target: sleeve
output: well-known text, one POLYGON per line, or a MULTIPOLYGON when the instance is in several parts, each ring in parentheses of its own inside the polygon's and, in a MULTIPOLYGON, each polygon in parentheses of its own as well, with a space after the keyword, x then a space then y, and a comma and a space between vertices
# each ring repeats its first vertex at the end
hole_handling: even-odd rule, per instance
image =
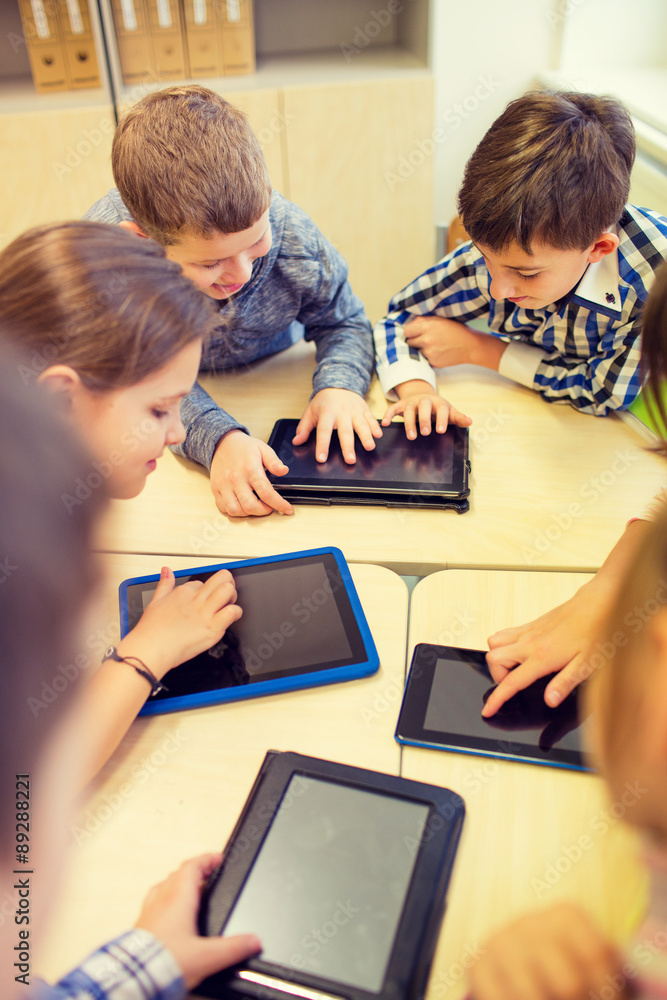
MULTIPOLYGON (((566 402, 583 412, 603 416, 614 410, 627 408, 642 388, 639 376, 641 323, 638 307, 629 320, 618 327, 611 322, 600 339, 596 353, 587 359, 549 352, 538 361, 533 387, 551 402, 566 402)), ((586 321, 592 328, 588 334, 589 342, 598 338, 596 317, 593 313, 586 321)))
POLYGON ((297 318, 305 327, 305 339, 316 344, 316 364, 313 376, 313 395, 325 388, 344 388, 365 396, 369 386, 373 368, 373 346, 371 326, 361 301, 353 292, 348 280, 348 269, 344 257, 318 232, 318 262, 320 266, 320 278, 317 289, 303 301, 297 318))
POLYGON ((233 429, 239 429, 247 434, 249 430, 219 406, 197 382, 189 395, 182 400, 179 412, 187 435, 183 443, 172 447, 173 452, 205 466, 209 471, 216 447, 223 435, 233 429))
POLYGON ((417 349, 409 347, 404 334, 404 325, 412 316, 437 315, 465 322, 489 313, 488 271, 483 282, 477 264, 482 263, 482 258, 470 243, 466 243, 426 271, 395 296, 390 302, 387 316, 376 324, 374 335, 377 373, 385 396, 396 399, 395 386, 411 379, 422 379, 436 388, 435 375, 429 362, 417 349))
POLYGON ((183 1000, 186 996, 186 990, 180 969, 170 952, 149 931, 135 928, 89 955, 83 962, 52 987, 43 986, 34 993, 34 1000, 105 1000, 183 1000))

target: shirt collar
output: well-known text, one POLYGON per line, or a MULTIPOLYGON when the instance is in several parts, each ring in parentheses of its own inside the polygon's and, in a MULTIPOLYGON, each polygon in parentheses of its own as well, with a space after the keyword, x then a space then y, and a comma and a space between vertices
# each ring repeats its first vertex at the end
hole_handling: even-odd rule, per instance
MULTIPOLYGON (((606 255, 596 262, 589 264, 587 269, 576 288, 570 300, 586 305, 593 305, 597 311, 605 314, 613 318, 619 317, 622 313, 622 304, 619 286, 618 250, 606 255)), ((610 232, 615 232, 615 227, 610 232)))

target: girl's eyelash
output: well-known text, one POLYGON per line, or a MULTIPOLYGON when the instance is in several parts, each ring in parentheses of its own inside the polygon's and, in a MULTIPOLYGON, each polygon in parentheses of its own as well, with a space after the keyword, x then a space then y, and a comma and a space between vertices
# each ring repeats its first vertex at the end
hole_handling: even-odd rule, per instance
POLYGON ((202 264, 201 266, 206 269, 212 269, 217 267, 222 262, 218 261, 211 264, 202 264))

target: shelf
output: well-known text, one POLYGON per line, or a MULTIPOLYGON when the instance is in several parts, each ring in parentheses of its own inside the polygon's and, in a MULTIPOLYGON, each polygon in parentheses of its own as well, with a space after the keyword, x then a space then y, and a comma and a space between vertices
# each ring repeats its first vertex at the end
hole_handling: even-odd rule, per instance
POLYGON ((112 102, 108 92, 104 89, 62 91, 48 94, 37 93, 30 78, 21 77, 0 79, 0 114, 23 114, 35 112, 78 110, 83 108, 110 107, 112 102))
MULTIPOLYGON (((395 45, 383 48, 375 48, 360 54, 351 65, 346 64, 339 51, 325 51, 312 54, 297 53, 282 56, 258 57, 258 67, 256 73, 240 76, 221 76, 210 78, 189 79, 185 82, 198 84, 223 94, 239 91, 269 90, 289 86, 307 86, 332 83, 336 84, 395 78, 397 74, 413 77, 431 75, 425 66, 411 53, 395 45)), ((172 81, 161 81, 123 85, 116 91, 119 106, 130 104, 144 95, 184 81, 179 79, 172 81)))

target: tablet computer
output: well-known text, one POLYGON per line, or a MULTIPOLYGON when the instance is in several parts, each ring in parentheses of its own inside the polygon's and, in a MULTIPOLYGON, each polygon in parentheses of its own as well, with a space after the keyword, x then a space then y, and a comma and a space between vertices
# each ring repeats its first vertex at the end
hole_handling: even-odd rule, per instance
POLYGON ((488 669, 484 651, 418 643, 415 649, 400 711, 395 737, 401 743, 584 770, 592 770, 584 755, 583 722, 579 715, 577 695, 574 691, 556 708, 549 708, 544 701, 544 691, 552 676, 542 678, 510 699, 492 718, 481 717, 483 705, 495 684, 488 669))
POLYGON ((363 769, 291 753, 268 752, 249 797, 224 852, 222 864, 204 890, 199 920, 201 934, 212 935, 252 932, 259 936, 263 949, 258 956, 206 980, 195 992, 206 997, 247 997, 256 1000, 286 1000, 286 996, 308 1000, 380 1000, 407 1000, 422 997, 443 913, 446 892, 464 817, 464 801, 450 790, 363 769))
POLYGON ((403 423, 397 421, 385 428, 373 451, 367 452, 357 439, 355 443, 356 462, 351 465, 344 462, 336 430, 332 435, 328 460, 319 464, 315 457, 316 430, 312 432, 306 443, 297 447, 291 444, 299 421, 284 419, 275 424, 268 443, 290 470, 285 476, 268 475, 278 493, 293 503, 377 505, 457 510, 460 514, 469 509, 469 429, 450 425, 444 434, 419 435, 415 440, 407 440, 403 423))
MULTIPOLYGON (((328 547, 176 571, 176 585, 192 580, 205 580, 222 568, 231 570, 243 615, 212 648, 167 672, 163 679, 166 688, 147 701, 140 714, 154 714, 348 680, 372 674, 380 667, 377 651, 344 556, 338 548, 328 547)), ((121 629, 122 637, 135 626, 157 587, 159 574, 124 580, 119 589, 121 629)))

